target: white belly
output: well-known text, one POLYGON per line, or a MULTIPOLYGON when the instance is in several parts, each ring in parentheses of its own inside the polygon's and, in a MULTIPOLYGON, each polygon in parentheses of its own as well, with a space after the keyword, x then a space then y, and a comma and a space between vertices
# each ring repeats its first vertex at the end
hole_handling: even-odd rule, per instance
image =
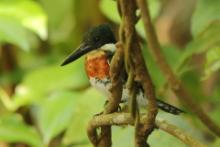
POLYGON ((90 82, 92 86, 96 88, 96 89, 108 98, 109 98, 110 94, 111 95, 109 91, 109 90, 111 86, 110 80, 108 79, 107 78, 101 81, 99 79, 95 78, 90 78, 90 82))
MULTIPOLYGON (((111 88, 111 84, 110 79, 107 79, 107 78, 101 81, 95 78, 90 78, 90 82, 92 86, 96 88, 96 89, 107 97, 107 99, 111 96, 111 92, 110 94, 109 90, 111 88)), ((145 106, 147 105, 147 101, 142 92, 140 92, 139 94, 138 92, 137 98, 138 104, 141 106, 145 106)), ((122 101, 127 103, 128 99, 130 99, 129 91, 128 90, 124 88, 122 94, 122 99, 121 99, 122 101)))

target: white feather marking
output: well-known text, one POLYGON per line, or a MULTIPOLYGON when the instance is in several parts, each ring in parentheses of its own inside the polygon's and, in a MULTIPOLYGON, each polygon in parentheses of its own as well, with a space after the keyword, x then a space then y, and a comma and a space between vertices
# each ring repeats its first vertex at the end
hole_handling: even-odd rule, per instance
POLYGON ((109 90, 111 86, 111 85, 110 81, 109 83, 106 83, 110 80, 108 79, 107 78, 102 80, 102 83, 99 79, 95 78, 90 78, 90 82, 93 87, 94 87, 108 98, 111 94, 110 94, 109 90))
POLYGON ((111 43, 110 44, 106 44, 104 45, 100 48, 101 50, 114 52, 116 49, 116 48, 115 44, 111 43))

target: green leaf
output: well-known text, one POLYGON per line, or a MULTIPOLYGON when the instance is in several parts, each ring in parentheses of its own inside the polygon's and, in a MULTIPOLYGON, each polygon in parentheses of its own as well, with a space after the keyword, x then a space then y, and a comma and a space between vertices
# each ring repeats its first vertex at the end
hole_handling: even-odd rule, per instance
POLYGON ((16 92, 14 96, 13 95, 14 103, 18 106, 25 105, 35 101, 40 101, 46 97, 51 93, 58 91, 61 91, 65 89, 81 89, 87 86, 88 86, 88 81, 84 70, 83 59, 80 59, 70 65, 62 67, 58 64, 37 69, 31 72, 27 75, 25 77, 22 83, 16 88, 16 92))
POLYGON ((154 131, 149 139, 149 143, 151 146, 160 147, 160 146, 167 147, 173 146, 180 147, 185 147, 187 146, 178 139, 163 131, 157 130, 159 131, 154 131))
POLYGON ((218 138, 217 138, 214 143, 212 147, 219 147, 220 145, 220 139, 218 138))
POLYGON ((0 87, 0 98, 2 105, 3 103, 4 108, 5 108, 10 111, 12 111, 16 110, 16 106, 15 105, 8 94, 4 89, 0 87))
MULTIPOLYGON (((220 123, 220 119, 219 114, 220 116, 220 109, 217 105, 214 111, 212 111, 211 116, 216 123, 217 124, 219 124, 220 123)), ((220 102, 219 100, 218 103, 220 102)))
POLYGON ((202 32, 212 23, 215 21, 220 20, 220 14, 219 16, 220 8, 220 1, 218 0, 198 0, 197 2, 197 6, 195 11, 193 15, 192 24, 192 33, 194 37, 198 36, 202 32))
MULTIPOLYGON (((127 126, 123 128, 121 127, 113 127, 112 135, 113 139, 113 147, 122 147, 124 146, 129 147, 133 147, 135 146, 134 141, 134 128, 129 126, 128 128, 127 126)), ((151 135, 149 139, 149 142, 150 146, 161 147, 161 146, 165 147, 176 146, 181 147, 185 147, 185 145, 177 139, 169 134, 168 134, 164 132, 159 130, 155 130, 151 135)))
POLYGON ((43 141, 45 145, 48 145, 51 139, 63 131, 69 124, 73 115, 73 113, 75 109, 75 101, 79 96, 80 98, 80 93, 73 93, 62 91, 64 92, 60 92, 54 93, 40 104, 41 105, 38 105, 35 112, 36 112, 37 120, 39 127, 43 137, 43 141))
POLYGON ((12 114, 8 116, 1 116, 0 121, 0 140, 13 143, 18 142, 26 143, 27 144, 34 147, 38 147, 42 146, 42 141, 41 143, 40 137, 35 129, 27 125, 22 121, 21 116, 13 114, 12 114))
POLYGON ((202 34, 198 36, 191 42, 190 42, 184 50, 184 51, 181 55, 181 56, 177 62, 178 62, 176 67, 176 71, 181 72, 182 69, 184 69, 184 65, 186 65, 187 61, 190 59, 193 54, 198 54, 213 48, 214 47, 219 47, 220 45, 220 36, 219 38, 220 30, 220 21, 216 21, 212 23, 211 23, 202 34))
MULTIPOLYGON (((161 72, 161 71, 156 63, 154 59, 150 53, 149 50, 145 44, 143 47, 143 54, 146 61, 147 66, 149 70, 149 72, 152 78, 156 88, 159 89, 165 84, 166 80, 161 72)), ((161 48, 164 50, 162 50, 169 64, 173 69, 177 66, 177 62, 175 61, 178 61, 181 55, 181 52, 176 48, 174 47, 168 46, 161 48)))
POLYGON ((144 47, 143 45, 143 50, 142 50, 144 57, 146 61, 147 68, 150 69, 149 72, 154 84, 156 88, 157 89, 158 89, 164 84, 166 80, 161 72, 154 59, 151 55, 148 49, 147 48, 146 44, 144 47))
POLYGON ((100 4, 100 8, 102 12, 105 16, 111 20, 116 23, 120 23, 121 19, 118 12, 116 4, 116 2, 112 0, 101 0, 100 4), (112 11, 109 11, 110 10, 112 11))
POLYGON ((94 115, 102 111, 103 105, 104 107, 104 101, 107 99, 99 92, 93 88, 90 88, 76 98, 75 99, 74 108, 75 106, 74 116, 71 122, 72 122, 70 126, 68 128, 63 139, 63 143, 67 145, 70 144, 82 145, 83 146, 89 142, 86 132, 87 126, 89 121, 93 116, 94 115))
POLYGON ((203 78, 203 80, 206 79, 213 73, 220 69, 220 46, 218 47, 216 47, 207 51, 206 56, 205 71, 204 69, 205 74, 203 78))
MULTIPOLYGON (((37 34, 42 38, 40 39, 46 39, 47 37, 47 19, 45 14, 43 10, 40 5, 36 2, 31 0, 9 0, 11 1, 5 0, 1 0, 0 3, 0 20, 1 18, 1 17, 5 17, 13 19, 15 21, 19 22, 20 24, 21 25, 37 34)), ((14 31, 13 34, 16 34, 14 31)))
POLYGON ((72 0, 39 0, 41 3, 48 17, 48 26, 49 40, 54 43, 56 43, 62 41, 66 41, 70 36, 75 24, 75 15, 80 15, 77 13, 73 13, 74 11, 74 6, 76 2, 72 0), (59 12, 58 10, 59 8, 59 12))
POLYGON ((207 101, 207 97, 200 91, 203 91, 204 90, 201 84, 201 74, 196 71, 192 69, 191 70, 186 72, 182 75, 181 74, 181 78, 184 84, 187 88, 191 94, 194 99, 198 104, 202 102, 206 102, 207 101))
POLYGON ((10 18, 1 17, 0 15, 0 42, 7 42, 16 45, 22 49, 26 50, 30 49, 30 42, 28 38, 29 37, 28 34, 27 30, 16 21, 10 18))
POLYGON ((199 0, 197 3, 197 7, 194 14, 193 13, 192 26, 192 33, 194 37, 193 41, 188 44, 179 60, 178 61, 177 60, 178 64, 175 70, 179 72, 183 71, 186 64, 193 54, 197 54, 203 52, 216 46, 220 46, 220 40, 219 36, 220 30, 220 16, 218 13, 220 10, 220 1, 218 0, 211 0, 213 1, 205 0, 199 0))

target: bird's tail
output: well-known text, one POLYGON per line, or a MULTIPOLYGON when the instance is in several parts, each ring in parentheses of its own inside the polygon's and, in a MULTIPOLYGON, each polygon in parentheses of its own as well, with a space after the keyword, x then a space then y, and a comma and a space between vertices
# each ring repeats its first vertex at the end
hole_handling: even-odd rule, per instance
POLYGON ((184 111, 178 108, 166 103, 162 101, 157 99, 157 104, 158 108, 159 108, 164 111, 175 115, 179 115, 180 113, 184 113, 184 111))

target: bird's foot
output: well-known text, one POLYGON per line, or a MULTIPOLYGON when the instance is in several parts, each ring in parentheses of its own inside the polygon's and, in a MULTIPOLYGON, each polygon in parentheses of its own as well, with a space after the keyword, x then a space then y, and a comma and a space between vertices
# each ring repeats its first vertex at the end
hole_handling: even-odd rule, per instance
MULTIPOLYGON (((122 110, 122 108, 119 103, 118 107, 117 112, 121 112, 122 110)), ((105 108, 109 102, 110 101, 106 100, 104 106, 105 108)), ((120 103, 124 103, 124 101, 120 101, 120 103)))
POLYGON ((102 111, 98 113, 93 115, 93 117, 99 116, 103 114, 103 111, 102 111))
MULTIPOLYGON (((117 111, 117 112, 121 112, 123 110, 121 106, 119 104, 117 111)), ((94 115, 94 117, 97 116, 101 115, 105 112, 103 111, 101 111, 101 112, 94 115)), ((104 107, 106 107, 109 102, 108 99, 106 102, 105 100, 104 107)), ((124 101, 119 102, 122 103, 124 103, 124 101)))

